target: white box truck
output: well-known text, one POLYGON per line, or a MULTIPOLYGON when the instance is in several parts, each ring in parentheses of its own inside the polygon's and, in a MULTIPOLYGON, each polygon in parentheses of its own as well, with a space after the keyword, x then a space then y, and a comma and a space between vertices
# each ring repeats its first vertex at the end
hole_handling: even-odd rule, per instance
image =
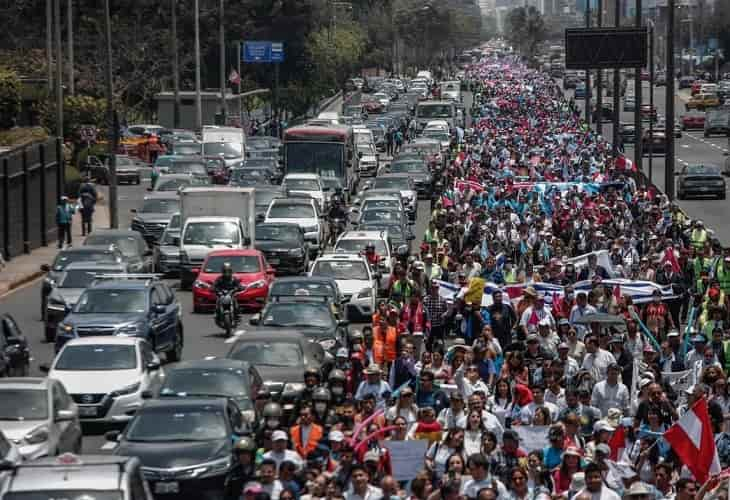
POLYGON ((183 189, 180 193, 181 230, 180 243, 181 285, 184 289, 191 286, 196 277, 192 270, 200 267, 209 252, 220 249, 233 248, 252 248, 255 240, 255 197, 253 188, 247 188, 223 186, 219 187, 191 187, 183 189))
POLYGON ((202 131, 203 151, 204 158, 223 158, 227 167, 232 167, 245 159, 245 152, 246 138, 243 128, 232 127, 204 126, 202 131))

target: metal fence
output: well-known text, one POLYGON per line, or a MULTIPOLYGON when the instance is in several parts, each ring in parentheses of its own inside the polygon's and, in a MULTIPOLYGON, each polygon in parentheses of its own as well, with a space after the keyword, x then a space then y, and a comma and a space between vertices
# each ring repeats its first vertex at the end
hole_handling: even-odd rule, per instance
POLYGON ((55 210, 63 189, 63 162, 57 159, 63 159, 60 140, 52 139, 44 143, 38 143, 11 150, 0 154, 0 251, 6 260, 40 247, 56 240, 55 210))

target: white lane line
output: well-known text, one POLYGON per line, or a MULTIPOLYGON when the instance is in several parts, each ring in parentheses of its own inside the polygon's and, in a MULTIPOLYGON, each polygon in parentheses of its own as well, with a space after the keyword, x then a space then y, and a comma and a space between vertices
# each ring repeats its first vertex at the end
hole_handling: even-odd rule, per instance
POLYGON ((238 338, 246 332, 245 330, 238 330, 233 333, 233 335, 225 340, 224 343, 228 344, 236 342, 238 338))
POLYGON ((680 145, 680 147, 685 148, 690 148, 690 145, 685 144, 681 144, 683 145, 680 145))
POLYGON ((112 442, 105 442, 100 448, 100 450, 112 450, 116 447, 116 443, 112 442))

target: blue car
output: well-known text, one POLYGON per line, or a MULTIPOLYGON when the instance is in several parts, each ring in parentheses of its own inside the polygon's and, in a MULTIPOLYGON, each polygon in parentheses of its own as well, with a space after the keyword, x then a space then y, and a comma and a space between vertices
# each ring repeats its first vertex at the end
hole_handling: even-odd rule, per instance
POLYGON ((55 347, 57 352, 70 339, 79 337, 113 335, 141 337, 148 341, 157 353, 164 352, 169 363, 181 360, 183 344, 183 327, 181 321, 181 307, 171 289, 153 276, 132 275, 128 278, 119 278, 101 279, 85 290, 72 310, 58 325, 55 347))
POLYGON ((578 99, 579 98, 585 98, 587 94, 586 86, 585 83, 580 83, 576 85, 574 93, 574 98, 578 99))

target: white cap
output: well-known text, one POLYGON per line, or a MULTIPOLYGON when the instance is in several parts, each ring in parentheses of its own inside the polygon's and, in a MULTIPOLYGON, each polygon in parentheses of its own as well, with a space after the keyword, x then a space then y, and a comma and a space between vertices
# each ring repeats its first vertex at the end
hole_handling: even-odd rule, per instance
POLYGON ((284 440, 288 440, 288 436, 287 436, 286 432, 285 432, 281 430, 277 430, 272 433, 272 441, 284 440))
POLYGON ((345 437, 343 433, 342 432, 337 430, 334 430, 329 433, 329 441, 334 442, 340 442, 344 441, 345 437))

